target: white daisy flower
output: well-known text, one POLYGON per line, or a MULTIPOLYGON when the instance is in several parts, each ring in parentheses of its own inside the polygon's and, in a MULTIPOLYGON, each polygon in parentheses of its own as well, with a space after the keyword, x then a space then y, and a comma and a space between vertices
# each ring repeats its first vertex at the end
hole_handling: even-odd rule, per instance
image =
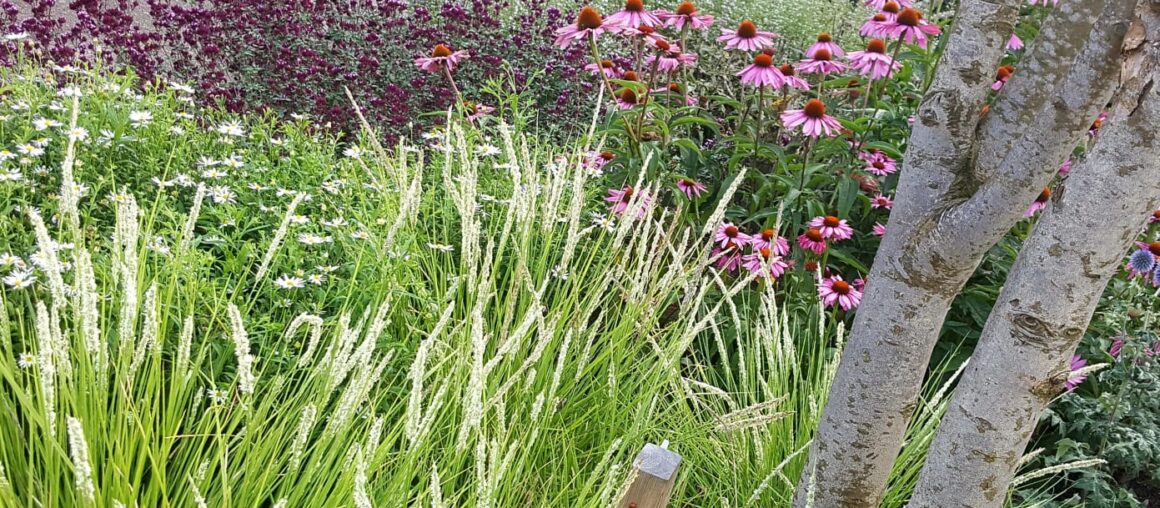
POLYGON ((477 146, 475 150, 478 155, 488 157, 497 155, 501 153, 500 149, 492 145, 480 145, 482 146, 477 146))
POLYGON ((218 125, 215 130, 217 133, 228 136, 241 137, 245 135, 245 130, 240 121, 235 120, 231 120, 218 125))
POLYGON ((319 273, 309 275, 311 276, 306 277, 308 282, 313 285, 320 285, 324 283, 326 279, 326 275, 319 273))
POLYGON ((132 111, 129 115, 129 119, 133 128, 140 128, 148 126, 153 121, 153 116, 151 112, 147 111, 132 111))
POLYGON ((282 275, 274 281, 274 284, 281 289, 297 289, 305 286, 304 280, 302 278, 288 275, 282 275))
POLYGON ((352 145, 343 151, 344 156, 355 159, 360 159, 364 152, 360 147, 356 145, 352 145))
POLYGON ((428 242, 427 247, 434 250, 445 253, 454 251, 454 247, 450 245, 445 244, 428 242))
POLYGON ((20 271, 18 272, 14 272, 2 279, 5 285, 15 290, 18 290, 26 288, 30 286, 36 281, 36 277, 29 271, 20 271))

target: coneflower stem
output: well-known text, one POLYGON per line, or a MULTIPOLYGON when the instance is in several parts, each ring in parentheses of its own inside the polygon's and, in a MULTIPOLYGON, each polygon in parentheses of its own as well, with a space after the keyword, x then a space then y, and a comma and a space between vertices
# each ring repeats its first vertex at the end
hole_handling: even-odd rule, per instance
MULTIPOLYGON (((660 57, 659 55, 655 58, 651 69, 647 86, 644 92, 644 96, 641 102, 643 108, 638 117, 637 128, 637 133, 643 133, 643 123, 652 89, 655 83, 655 79, 657 74, 660 61, 660 57)), ((643 138, 639 141, 643 142, 643 138)))
POLYGON ((803 157, 803 163, 799 182, 798 193, 794 199, 794 207, 796 208, 798 201, 799 201, 804 190, 804 186, 806 181, 806 176, 813 145, 813 138, 806 138, 805 145, 805 151, 803 157))
MULTIPOLYGON (((616 101, 616 93, 601 64, 602 63, 594 34, 589 34, 589 40, 592 56, 597 67, 599 75, 609 92, 610 99, 615 107, 617 106, 616 101)), ((629 124, 625 121, 625 127, 628 132, 630 139, 635 139, 629 124)))
MULTIPOLYGON (((877 102, 870 118, 870 121, 864 134, 854 149, 856 153, 861 148, 873 127, 879 110, 877 102)), ((896 61, 902 45, 902 39, 899 39, 896 43, 889 63, 887 67, 887 74, 883 80, 888 79, 893 72, 893 66, 896 61)), ((886 86, 884 82, 882 87, 876 89, 877 93, 881 93, 886 86)))
MULTIPOLYGON (((457 105, 456 110, 463 106, 464 102, 463 98, 455 82, 448 66, 442 66, 445 75, 454 94, 457 105)), ((468 119, 468 123, 474 125, 469 115, 465 114, 464 117, 468 119)))
POLYGON ((754 156, 756 157, 758 153, 759 144, 761 137, 761 132, 763 121, 764 91, 764 85, 759 85, 758 92, 757 121, 756 129, 754 137, 754 156))

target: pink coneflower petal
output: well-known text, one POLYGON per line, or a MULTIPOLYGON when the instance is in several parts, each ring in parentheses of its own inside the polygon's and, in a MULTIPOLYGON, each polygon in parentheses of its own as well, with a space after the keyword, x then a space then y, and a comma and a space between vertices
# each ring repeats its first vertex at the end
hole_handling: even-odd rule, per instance
POLYGON ((817 216, 808 223, 809 227, 819 230, 823 238, 839 241, 848 239, 852 237, 854 232, 845 219, 841 219, 835 216, 817 216))
POLYGON ((731 244, 734 245, 743 245, 750 242, 750 236, 744 233, 735 225, 729 222, 724 222, 717 230, 714 239, 723 249, 731 244))

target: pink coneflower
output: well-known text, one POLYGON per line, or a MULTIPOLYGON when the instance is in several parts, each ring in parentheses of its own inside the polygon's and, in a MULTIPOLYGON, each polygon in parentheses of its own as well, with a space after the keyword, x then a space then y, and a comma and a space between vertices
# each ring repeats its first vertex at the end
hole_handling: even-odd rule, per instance
POLYGON ((678 6, 675 13, 665 13, 660 15, 666 26, 672 27, 680 30, 687 26, 696 29, 701 29, 708 28, 713 22, 715 18, 711 15, 700 15, 696 6, 691 2, 685 1, 678 6))
MULTIPOLYGON (((864 0, 864 6, 872 8, 878 10, 883 10, 890 0, 864 0)), ((896 0, 895 3, 899 4, 903 7, 908 7, 912 5, 912 2, 908 0, 896 0)))
POLYGON ((862 297, 862 292, 849 283, 845 281, 837 274, 822 280, 818 287, 819 296, 822 300, 825 307, 832 307, 836 304, 846 311, 848 311, 858 306, 862 297))
POLYGON ((688 199, 692 200, 700 197, 708 188, 701 182, 687 178, 679 178, 676 184, 679 190, 685 194, 688 199))
POLYGON ((888 35, 887 27, 890 20, 888 15, 884 13, 878 13, 868 19, 859 30, 859 34, 864 37, 884 37, 888 35))
POLYGON ((779 88, 785 84, 785 78, 777 68, 773 66, 772 57, 763 52, 757 54, 754 58, 754 62, 737 74, 743 84, 748 84, 757 87, 768 86, 774 88, 779 88))
POLYGON ((611 79, 616 79, 622 74, 613 61, 605 59, 600 62, 599 65, 595 63, 590 63, 585 65, 584 69, 595 74, 601 72, 607 77, 611 79))
POLYGON ((881 237, 884 236, 886 230, 884 225, 880 223, 875 223, 872 227, 872 233, 877 236, 881 237))
POLYGON ((845 55, 844 51, 835 43, 833 42, 830 33, 822 32, 816 37, 816 42, 807 48, 805 55, 806 59, 815 58, 816 52, 820 49, 826 49, 833 58, 840 58, 845 55))
POLYGON ((870 199, 870 204, 873 209, 884 208, 882 209, 891 210, 893 202, 890 198, 881 194, 879 194, 870 199))
POLYGON ((637 105, 639 101, 636 93, 631 88, 624 88, 617 94, 616 101, 619 108, 624 109, 631 109, 637 105))
POLYGON ((667 42, 667 40, 663 35, 656 33, 655 28, 643 25, 635 28, 627 27, 619 27, 618 32, 623 35, 640 40, 650 47, 658 47, 658 42, 663 41, 667 42))
POLYGON ((797 68, 802 74, 820 74, 839 73, 846 69, 845 65, 832 60, 833 57, 828 49, 822 48, 815 51, 813 58, 800 61, 797 68))
POLYGON ((714 239, 722 248, 726 247, 730 244, 737 245, 743 245, 750 242, 750 235, 744 233, 735 225, 725 221, 717 230, 714 239))
POLYGON ((775 279, 781 276, 789 266, 781 257, 773 254, 769 248, 762 248, 757 252, 746 255, 742 258, 743 265, 750 273, 760 273, 760 276, 768 276, 775 279))
POLYGON ((437 44, 432 51, 432 56, 428 57, 421 57, 414 60, 415 65, 422 70, 432 73, 442 72, 445 67, 448 72, 453 72, 455 67, 460 61, 469 57, 469 53, 465 50, 457 51, 452 51, 449 47, 442 44, 437 44))
POLYGON ((1098 132, 1101 127, 1103 122, 1107 119, 1107 112, 1101 112, 1098 116, 1096 120, 1094 120, 1089 130, 1089 136, 1096 136, 1098 132))
POLYGON ((803 90, 809 90, 809 84, 804 79, 797 77, 795 68, 790 64, 784 64, 778 67, 778 70, 782 75, 785 81, 785 84, 792 88, 803 90))
POLYGON ((754 23, 749 20, 743 20, 735 31, 726 29, 722 29, 722 36, 718 37, 716 41, 725 43, 727 49, 735 49, 745 51, 757 51, 771 46, 776 35, 770 32, 759 31, 754 23))
POLYGON ((469 112, 468 117, 469 120, 473 121, 485 116, 489 115, 495 111, 495 108, 488 106, 465 101, 464 104, 465 109, 469 112))
MULTIPOLYGON (((1067 391, 1071 392, 1086 379, 1087 375, 1075 375, 1073 374, 1068 377, 1064 384, 1067 391)), ((1073 373, 1081 369, 1087 365, 1087 361, 1078 355, 1073 355, 1070 361, 1070 371, 1073 373)))
POLYGON ((895 20, 886 26, 887 33, 892 37, 902 39, 908 44, 916 44, 921 48, 926 48, 930 36, 934 36, 940 33, 939 25, 929 23, 923 19, 920 11, 911 7, 907 7, 900 12, 895 20))
POLYGON ((866 171, 878 176, 887 176, 897 171, 897 162, 884 153, 876 150, 871 152, 864 152, 858 156, 867 163, 866 171))
POLYGON ((1115 339, 1108 351, 1108 354, 1113 358, 1118 358, 1122 351, 1122 348, 1124 344, 1124 339, 1115 339))
POLYGON ((786 111, 781 116, 782 122, 787 130, 792 130, 801 125, 803 135, 810 137, 818 137, 824 133, 827 137, 832 137, 838 133, 842 125, 833 117, 826 114, 826 105, 818 99, 810 99, 806 104, 803 109, 786 111))
POLYGON ((1066 177, 1069 173, 1071 169, 1072 161, 1070 158, 1062 163, 1058 171, 1058 176, 1062 177, 1066 177))
POLYGON ((1149 219, 1149 223, 1153 223, 1160 222, 1160 209, 1157 209, 1149 219))
POLYGON ((619 31, 622 27, 618 24, 605 21, 597 10, 590 6, 583 6, 574 24, 562 27, 556 31, 557 37, 555 41, 556 46, 567 49, 574 41, 597 37, 603 33, 619 31))
POLYGON ((1009 65, 1005 65, 998 68, 996 75, 996 79, 991 88, 996 91, 1000 90, 1010 78, 1014 71, 1014 67, 1009 65))
POLYGON ((851 238, 853 234, 853 230, 848 224, 846 220, 833 216, 817 216, 808 223, 809 227, 818 229, 821 233, 823 238, 831 239, 839 241, 851 238))
POLYGON ((871 39, 867 45, 865 51, 854 51, 849 53, 848 58, 850 62, 850 67, 872 80, 876 80, 888 77, 890 73, 901 68, 901 64, 886 54, 886 43, 880 39, 871 39))
POLYGON ((1020 50, 1024 48, 1024 44, 1017 34, 1012 34, 1009 39, 1006 45, 1006 49, 1013 51, 1020 50))
POLYGON ((687 106, 692 106, 697 103, 697 99, 693 95, 684 93, 680 84, 674 82, 666 86, 656 88, 651 91, 652 94, 667 94, 677 98, 677 100, 683 100, 687 106))
POLYGON ((1034 202, 1029 207, 1025 213, 1024 217, 1030 217, 1039 211, 1045 208, 1047 203, 1051 199, 1052 192, 1050 188, 1044 186, 1044 188, 1034 202))
POLYGON ((714 265, 719 269, 723 269, 731 272, 736 271, 741 264, 742 258, 740 250, 736 244, 729 242, 724 248, 714 247, 710 254, 711 260, 715 258, 714 265))
POLYGON ((826 241, 819 228, 810 228, 797 238, 797 242, 800 247, 818 254, 824 253, 827 247, 826 241))
POLYGON ((753 248, 759 250, 765 248, 769 248, 773 249, 774 254, 781 256, 787 256, 790 250, 787 238, 776 235, 774 230, 767 228, 760 233, 751 237, 751 244, 753 248))
MULTIPOLYGON (((617 214, 623 214, 627 209, 633 197, 635 191, 632 186, 626 186, 621 189, 609 189, 605 201, 610 203, 610 212, 617 214)), ((637 215, 639 217, 643 217, 652 200, 652 196, 644 194, 639 197, 637 215)))
POLYGON ((653 12, 646 10, 642 0, 626 0, 623 10, 608 16, 607 22, 626 27, 635 28, 642 26, 656 27, 662 24, 660 18, 653 12))
POLYGON ((691 67, 696 63, 697 55, 690 53, 682 53, 681 49, 678 45, 668 43, 664 41, 659 41, 657 46, 661 51, 659 55, 649 55, 646 59, 646 66, 651 67, 655 64, 657 70, 666 73, 675 71, 682 67, 691 67))

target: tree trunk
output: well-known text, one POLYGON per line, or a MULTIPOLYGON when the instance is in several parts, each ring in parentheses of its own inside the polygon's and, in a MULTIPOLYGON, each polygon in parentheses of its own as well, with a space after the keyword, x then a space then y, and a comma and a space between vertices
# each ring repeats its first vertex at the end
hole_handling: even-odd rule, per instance
POLYGON ((1022 0, 962 0, 937 71, 917 113, 887 231, 877 255, 810 456, 794 497, 797 507, 877 507, 913 409, 932 350, 949 306, 987 251, 1015 224, 1052 176, 1111 95, 1124 26, 1107 20, 1130 19, 1131 3, 1121 16, 1123 0, 1098 0, 1064 3, 1051 15, 1023 63, 981 123, 980 114, 989 94, 992 75, 1002 58, 1004 44, 1010 35, 1022 0))
POLYGON ((970 365, 964 373, 928 455, 909 507, 1001 507, 1023 452, 1045 406, 1062 391, 1070 369, 1069 360, 1084 332, 1109 280, 1119 267, 1124 253, 1160 204, 1160 140, 1155 127, 1160 124, 1160 90, 1153 87, 1160 50, 1160 7, 1153 4, 1142 7, 1137 21, 1126 39, 1121 89, 1117 92, 1107 120, 1089 155, 1069 174, 1023 246, 984 329, 970 365))

